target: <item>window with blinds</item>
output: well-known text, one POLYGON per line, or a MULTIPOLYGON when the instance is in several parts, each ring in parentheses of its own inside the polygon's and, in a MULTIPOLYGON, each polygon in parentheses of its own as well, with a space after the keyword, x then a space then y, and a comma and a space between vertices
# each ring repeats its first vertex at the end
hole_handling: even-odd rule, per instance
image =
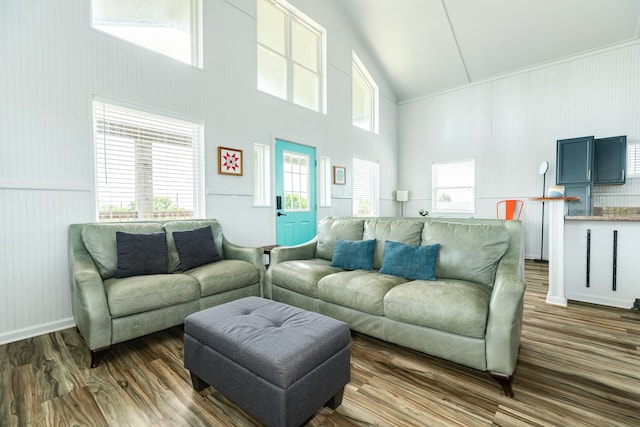
POLYGON ((447 163, 434 163, 432 166, 432 211, 442 213, 473 213, 475 210, 475 160, 447 163))
POLYGON ((640 142, 629 142, 627 146, 627 176, 636 178, 640 177, 640 142))
POLYGON ((352 176, 352 203, 354 216, 370 216, 375 217, 379 216, 379 167, 378 163, 361 159, 354 158, 352 167, 353 171, 352 176))
POLYGON ((270 190, 271 186, 270 177, 270 163, 271 159, 270 154, 270 146, 262 144, 254 143, 254 206, 270 206, 271 202, 270 190))
POLYGON ((331 163, 330 158, 326 157, 320 157, 318 161, 318 166, 317 170, 318 178, 317 180, 318 184, 318 191, 319 207, 331 207, 331 181, 332 177, 331 172, 331 163))
POLYGON ((98 221, 109 221, 191 218, 203 216, 202 145, 202 125, 190 122, 95 101, 94 106, 94 126, 96 157, 96 185, 98 221))

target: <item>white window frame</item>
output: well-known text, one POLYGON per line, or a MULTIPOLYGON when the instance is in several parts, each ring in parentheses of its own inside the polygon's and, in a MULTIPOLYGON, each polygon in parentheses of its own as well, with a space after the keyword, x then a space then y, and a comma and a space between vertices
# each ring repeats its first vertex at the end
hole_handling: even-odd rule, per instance
POLYGON ((171 117, 165 113, 117 104, 110 101, 94 99, 93 106, 95 161, 96 220, 101 221, 127 221, 159 219, 180 219, 204 217, 203 125, 183 118, 171 117), (166 210, 157 210, 156 203, 165 202, 166 210))
MULTIPOLYGON (((321 113, 326 114, 326 30, 320 25, 289 3, 284 0, 255 0, 258 2, 264 2, 280 10, 286 15, 285 26, 284 30, 286 35, 285 44, 285 51, 284 55, 274 50, 257 40, 257 44, 258 56, 261 48, 270 54, 280 57, 286 61, 286 71, 285 75, 286 85, 286 96, 282 97, 275 93, 260 87, 260 62, 258 57, 257 74, 257 89, 262 92, 267 93, 282 98, 289 102, 321 113), (317 62, 318 66, 318 70, 316 71, 294 61, 293 57, 292 40, 292 26, 294 22, 304 26, 312 32, 316 33, 319 41, 317 62), (294 86, 294 70, 296 66, 301 68, 308 72, 316 75, 318 79, 317 95, 318 105, 314 108, 297 101, 294 86)), ((256 21, 260 18, 256 16, 256 21)))
POLYGON ((352 212, 353 216, 378 217, 380 213, 379 204, 379 162, 354 157, 352 160, 352 212), (361 201, 369 200, 369 210, 362 213, 361 205, 361 201))
POLYGON ((253 147, 254 157, 254 206, 261 207, 266 207, 271 206, 271 146, 264 144, 254 143, 253 147))
POLYGON ((352 50, 352 124, 357 127, 378 134, 379 130, 379 90, 378 86, 356 53, 352 50), (365 123, 360 116, 360 112, 356 111, 356 88, 360 80, 362 89, 368 91, 372 104, 368 106, 364 116, 369 116, 365 123))
MULTIPOLYGON (((100 21, 96 14, 99 7, 96 0, 91 0, 91 24, 92 28, 144 48, 197 67, 202 68, 202 0, 189 0, 190 5, 189 18, 189 33, 174 27, 163 27, 153 23, 158 20, 151 16, 147 18, 150 22, 142 24, 138 22, 127 22, 119 19, 112 21, 106 20, 100 21), (179 41, 187 36, 189 40, 188 50, 178 50, 179 41), (160 30, 167 30, 162 32, 156 31, 152 36, 150 32, 154 27, 160 30), (135 34, 128 32, 133 28, 140 28, 139 32, 135 34), (126 23, 130 25, 117 25, 117 23, 126 23)), ((130 5, 136 3, 134 7, 139 7, 142 2, 147 1, 151 8, 159 8, 157 0, 137 0, 121 4, 130 5)), ((101 0, 106 4, 114 6, 118 3, 101 0)))
POLYGON ((330 158, 326 157, 319 157, 318 162, 318 166, 317 170, 318 176, 318 183, 319 207, 331 207, 332 203, 331 198, 331 182, 332 178, 331 167, 331 162, 330 158))
POLYGON ((454 162, 436 163, 432 163, 432 212, 437 213, 475 213, 475 159, 454 162), (442 190, 449 191, 449 200, 445 200, 439 195, 442 190), (456 200, 455 193, 462 195, 466 195, 468 200, 465 205, 464 197, 460 197, 456 200), (453 174, 456 178, 451 178, 453 174))

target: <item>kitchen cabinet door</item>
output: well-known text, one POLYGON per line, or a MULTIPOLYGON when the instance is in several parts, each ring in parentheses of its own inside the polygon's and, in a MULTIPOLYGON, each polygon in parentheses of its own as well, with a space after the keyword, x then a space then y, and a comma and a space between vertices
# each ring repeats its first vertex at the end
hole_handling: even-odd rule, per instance
POLYGON ((594 184, 624 184, 626 180, 626 158, 627 140, 626 136, 617 136, 619 137, 601 138, 594 140, 594 184))
POLYGON ((589 184, 565 185, 565 196, 570 197, 576 196, 580 198, 580 200, 576 202, 566 202, 567 210, 567 215, 572 216, 590 216, 592 213, 592 184, 588 183, 589 184))
POLYGON ((556 177, 556 183, 559 185, 591 183, 591 177, 593 162, 593 135, 584 137, 561 140, 557 140, 556 177))

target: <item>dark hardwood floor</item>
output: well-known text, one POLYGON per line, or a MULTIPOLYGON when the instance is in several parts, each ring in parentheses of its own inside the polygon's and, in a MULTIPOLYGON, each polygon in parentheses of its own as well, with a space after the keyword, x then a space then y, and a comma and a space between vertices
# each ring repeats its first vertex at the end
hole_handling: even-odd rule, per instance
MULTIPOLYGON (((352 379, 345 391, 342 405, 335 411, 325 408, 308 422, 307 426, 490 426, 640 426, 640 314, 633 311, 572 302, 565 308, 546 305, 547 265, 526 262, 527 286, 521 348, 514 383, 515 399, 505 398, 499 385, 487 374, 357 334, 352 338, 352 379)), ((0 346, 0 426, 250 426, 256 424, 254 420, 210 387, 199 393, 192 390, 189 374, 183 367, 182 329, 178 327, 116 346, 103 359, 98 368, 89 369, 89 352, 74 328, 0 346)))

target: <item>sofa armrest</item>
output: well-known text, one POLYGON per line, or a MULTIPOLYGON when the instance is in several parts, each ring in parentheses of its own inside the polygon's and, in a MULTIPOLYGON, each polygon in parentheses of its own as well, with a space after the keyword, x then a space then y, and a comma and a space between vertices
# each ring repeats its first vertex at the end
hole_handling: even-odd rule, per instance
POLYGON ((259 247, 248 247, 239 245, 231 242, 223 236, 223 251, 225 258, 246 261, 256 266, 260 272, 260 283, 261 295, 263 292, 265 273, 265 269, 263 257, 263 249, 259 247))
POLYGON ((317 237, 308 242, 293 246, 276 246, 271 252, 270 265, 275 265, 282 262, 293 260, 311 259, 315 257, 317 242, 317 237))
POLYGON ((512 375, 516 365, 519 350, 522 324, 525 287, 524 277, 519 272, 519 264, 516 260, 508 261, 503 260, 499 265, 489 305, 489 314, 485 339, 486 345, 487 370, 508 375, 512 375))
POLYGON ((72 292, 72 309, 76 324, 88 347, 92 350, 100 349, 111 345, 112 330, 111 325, 111 317, 104 287, 103 281, 92 258, 86 250, 80 236, 81 229, 72 225, 69 230, 69 253, 70 273, 72 292))
POLYGON ((310 259, 315 257, 317 242, 317 236, 310 241, 294 246, 276 246, 271 250, 269 268, 266 273, 264 285, 264 291, 263 296, 272 300, 272 267, 278 264, 286 261, 310 259))

